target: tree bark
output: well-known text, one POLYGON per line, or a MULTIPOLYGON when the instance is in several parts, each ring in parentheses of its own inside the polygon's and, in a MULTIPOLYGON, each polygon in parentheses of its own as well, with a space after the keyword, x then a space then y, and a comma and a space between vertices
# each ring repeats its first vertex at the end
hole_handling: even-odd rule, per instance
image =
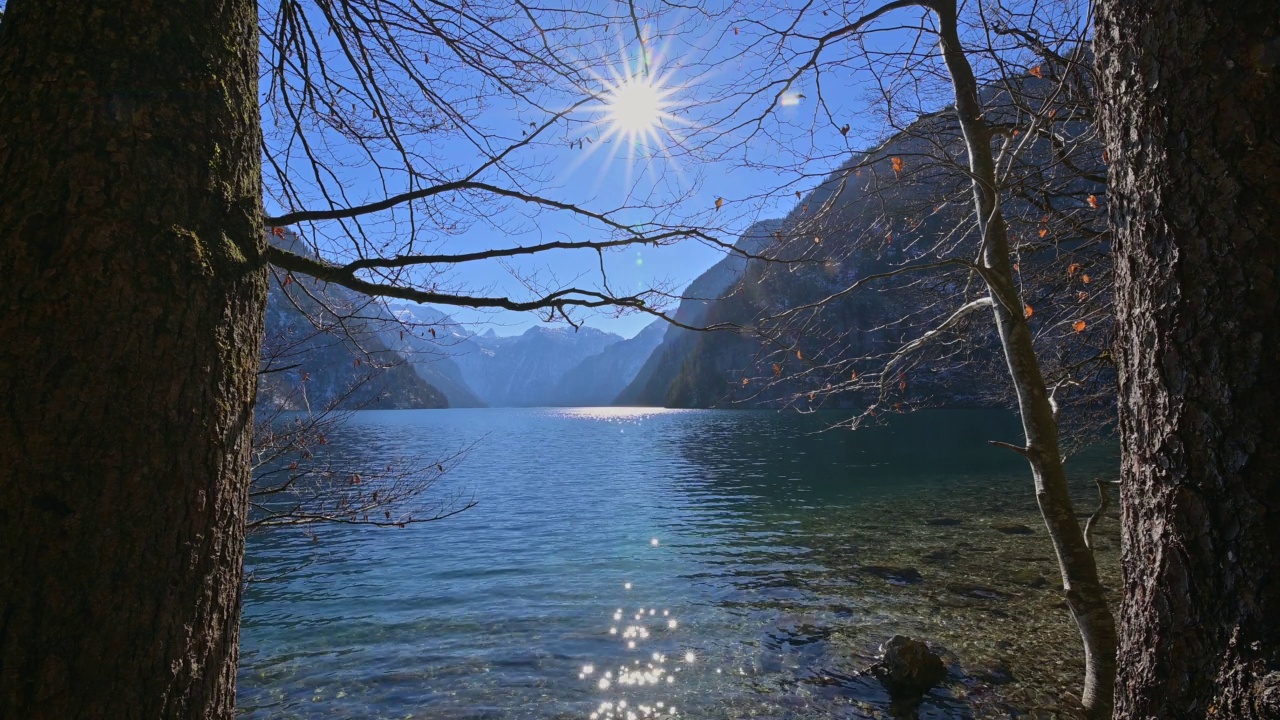
POLYGON ((1122 609, 1117 718, 1280 718, 1280 401, 1280 12, 1274 0, 1101 0, 1096 36, 1104 91, 1104 124, 1108 149, 1119 337, 1124 601, 1122 609))
POLYGON ((1065 597, 1083 639, 1086 667, 1081 703, 1090 720, 1110 718, 1115 675, 1116 625, 1098 575, 1096 563, 1074 511, 1060 448, 1058 427, 1020 295, 1014 281, 1007 226, 1000 208, 1000 191, 991 144, 991 134, 984 120, 976 80, 959 38, 955 0, 937 0, 931 6, 938 18, 942 52, 956 90, 956 111, 965 140, 973 181, 974 204, 982 246, 981 257, 982 275, 989 288, 996 325, 1018 401, 1027 446, 1019 450, 1027 458, 1032 472, 1038 505, 1057 556, 1065 597))
POLYGON ((0 458, 0 716, 7 718, 227 718, 233 707, 252 403, 265 300, 257 81, 257 13, 254 0, 10 0, 0 30, 0 458))

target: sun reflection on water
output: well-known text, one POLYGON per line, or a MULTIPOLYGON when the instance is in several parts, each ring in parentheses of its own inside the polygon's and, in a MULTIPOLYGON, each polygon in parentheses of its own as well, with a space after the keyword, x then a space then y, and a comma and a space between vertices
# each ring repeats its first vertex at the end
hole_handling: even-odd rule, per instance
MULTIPOLYGON (((616 665, 596 677, 596 666, 608 666, 612 663, 597 662, 584 664, 578 673, 578 679, 605 694, 588 714, 589 720, 643 720, 675 717, 679 713, 673 702, 677 675, 692 668, 699 656, 692 648, 679 648, 681 639, 675 632, 681 625, 670 609, 646 604, 634 608, 616 607, 610 615, 612 623, 620 623, 627 615, 629 623, 620 630, 617 624, 608 625, 607 633, 621 642, 620 654, 623 658, 638 651, 645 654, 645 658, 615 659, 616 665)), ((624 590, 631 591, 635 586, 629 581, 624 583, 624 590)), ((649 542, 650 547, 658 547, 660 543, 656 537, 649 542)))
POLYGON ((696 412, 692 410, 648 407, 579 407, 577 408, 565 408, 555 411, 558 416, 566 418, 612 421, 618 421, 641 420, 662 415, 669 415, 696 412))

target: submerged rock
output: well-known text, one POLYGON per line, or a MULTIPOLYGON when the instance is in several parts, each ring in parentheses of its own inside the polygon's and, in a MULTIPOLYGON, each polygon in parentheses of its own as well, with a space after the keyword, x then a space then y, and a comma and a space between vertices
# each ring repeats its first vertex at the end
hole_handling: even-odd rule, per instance
POLYGON ((935 526, 957 526, 963 524, 963 521, 954 518, 946 517, 938 517, 924 520, 926 525, 935 526))
POLYGON ((998 523, 991 525, 992 529, 996 530, 1002 533, 1012 535, 1030 535, 1034 534, 1034 530, 1030 527, 1024 524, 1016 523, 998 523))
POLYGON ((1011 683, 1016 679, 1011 669, 1003 659, 997 659, 995 662, 984 668, 979 668, 973 675, 976 679, 991 685, 1001 685, 1011 683))
POLYGON ((891 583, 899 585, 910 585, 922 583, 924 580, 917 568, 871 565, 867 565, 860 568, 862 572, 881 578, 891 583))
POLYGON ((1048 580, 1038 570, 1032 569, 1022 569, 1010 573, 1009 579, 1016 584, 1035 589, 1044 588, 1048 586, 1048 580))
POLYGON ((996 589, 980 585, 965 583, 949 583, 945 587, 953 593, 966 597, 990 600, 1008 600, 1014 596, 996 589))
POLYGON ((945 548, 941 548, 928 551, 921 556, 924 561, 933 564, 944 564, 949 563, 956 558, 956 553, 951 550, 945 548))
POLYGON ((882 682, 895 702, 910 702, 918 699, 946 677, 947 671, 942 659, 925 642, 896 634, 881 646, 882 657, 869 671, 882 682))

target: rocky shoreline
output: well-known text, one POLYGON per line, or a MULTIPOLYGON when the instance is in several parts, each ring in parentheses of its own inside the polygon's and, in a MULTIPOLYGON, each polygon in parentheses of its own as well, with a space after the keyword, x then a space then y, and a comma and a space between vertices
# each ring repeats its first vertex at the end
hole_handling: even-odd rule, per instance
MULTIPOLYGON (((813 548, 814 558, 826 569, 801 581, 807 588, 835 600, 806 622, 783 627, 786 644, 822 643, 826 648, 798 681, 817 696, 844 696, 861 711, 854 717, 986 718, 1079 718, 1078 695, 1083 676, 1083 650, 1064 599, 1053 551, 1028 488, 1027 498, 954 496, 902 506, 870 502, 847 513, 847 533, 826 535, 830 543, 813 548), (947 670, 926 688, 903 687, 885 667, 899 664, 890 647, 919 642, 909 653, 918 662, 927 663, 925 647, 947 670), (879 692, 883 700, 867 702, 879 692)), ((1102 580, 1118 604, 1119 517, 1113 510, 1094 531, 1102 580)), ((1091 511, 1090 496, 1082 487, 1076 510, 1091 511)), ((805 608, 790 608, 803 616, 805 608)))

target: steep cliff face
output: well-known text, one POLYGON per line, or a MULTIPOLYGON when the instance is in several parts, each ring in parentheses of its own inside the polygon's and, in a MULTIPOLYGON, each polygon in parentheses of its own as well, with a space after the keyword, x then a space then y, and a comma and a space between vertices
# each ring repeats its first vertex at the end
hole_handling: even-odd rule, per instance
MULTIPOLYGON (((693 331, 673 328, 635 379, 617 398, 617 404, 676 407, 756 407, 778 404, 809 388, 807 383, 786 383, 783 375, 792 369, 784 358, 775 374, 769 345, 754 333, 768 319, 797 306, 818 302, 867 275, 883 272, 903 260, 901 246, 858 247, 858 241, 876 226, 886 200, 882 191, 841 181, 838 171, 822 186, 806 196, 786 218, 755 224, 739 243, 770 258, 803 258, 803 262, 774 265, 762 260, 727 258, 693 283, 676 316, 682 323, 702 327, 729 323, 743 330, 693 331), (840 226, 843 232, 831 232, 831 226, 840 226), (815 223, 819 211, 826 215, 815 223)), ((890 326, 912 303, 908 293, 890 291, 849 297, 826 306, 809 329, 828 338, 841 338, 841 353, 850 356, 885 352, 901 341, 904 333, 890 326)), ((888 151, 905 152, 904 146, 889 146, 888 151)), ((857 158, 842 170, 858 164, 857 158)))
MULTIPOLYGON (((652 350, 634 377, 619 392, 613 400, 614 405, 693 407, 710 407, 715 402, 676 404, 668 403, 667 391, 683 373, 686 361, 695 354, 704 334, 674 326, 669 326, 659 345, 652 350)), ((707 326, 708 313, 736 293, 750 288, 739 283, 748 269, 748 259, 729 254, 693 281, 684 292, 674 317, 680 323, 695 327, 707 326)), ((737 247, 749 254, 757 254, 769 247, 774 234, 781 230, 784 223, 780 219, 756 222, 739 239, 737 247)))

